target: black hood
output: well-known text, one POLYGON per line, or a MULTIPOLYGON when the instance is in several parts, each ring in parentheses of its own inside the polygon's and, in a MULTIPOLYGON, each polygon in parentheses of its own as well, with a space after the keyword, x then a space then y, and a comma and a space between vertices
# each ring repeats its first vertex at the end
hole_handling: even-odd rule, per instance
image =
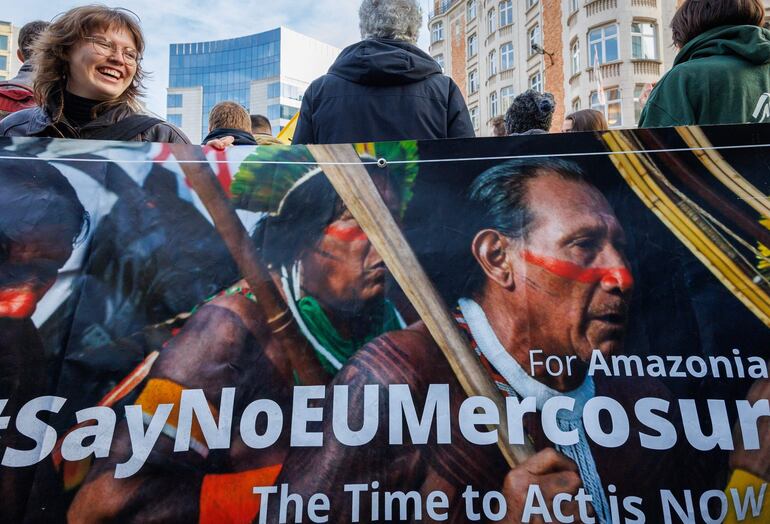
POLYGON ((441 74, 441 68, 433 58, 415 46, 404 41, 385 39, 368 39, 352 45, 344 49, 329 69, 329 73, 359 84, 384 86, 409 84, 423 80, 430 75, 441 74))
POLYGON ((205 145, 208 141, 221 138, 228 136, 232 136, 234 139, 233 145, 257 145, 257 142, 252 134, 239 129, 225 128, 216 128, 207 135, 201 143, 205 145))

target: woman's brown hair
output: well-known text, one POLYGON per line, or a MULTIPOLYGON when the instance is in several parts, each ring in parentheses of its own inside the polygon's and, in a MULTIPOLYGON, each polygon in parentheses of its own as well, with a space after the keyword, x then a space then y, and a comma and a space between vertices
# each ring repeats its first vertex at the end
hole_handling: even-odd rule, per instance
POLYGON ((591 109, 585 109, 583 110, 576 111, 566 116, 564 120, 571 120, 573 124, 569 132, 590 131, 599 131, 608 129, 608 125, 605 117, 603 113, 597 110, 591 109))
POLYGON ((673 42, 680 49, 691 40, 704 32, 719 26, 740 25, 748 25, 761 26, 764 21, 765 13, 762 0, 685 0, 675 13, 671 23, 673 42))
MULTIPOLYGON (((63 110, 63 93, 69 73, 69 54, 73 47, 95 31, 104 31, 111 28, 124 30, 133 36, 140 59, 144 51, 145 44, 138 17, 130 11, 122 8, 112 8, 101 5, 89 5, 74 8, 56 17, 46 30, 38 37, 32 47, 33 52, 32 61, 36 73, 33 88, 36 103, 42 107, 47 107, 53 112, 52 117, 55 122, 61 118, 63 110)), ((140 108, 138 99, 144 88, 142 81, 145 75, 138 58, 134 77, 128 88, 116 99, 103 102, 95 107, 95 112, 119 105, 126 104, 137 112, 140 108)))

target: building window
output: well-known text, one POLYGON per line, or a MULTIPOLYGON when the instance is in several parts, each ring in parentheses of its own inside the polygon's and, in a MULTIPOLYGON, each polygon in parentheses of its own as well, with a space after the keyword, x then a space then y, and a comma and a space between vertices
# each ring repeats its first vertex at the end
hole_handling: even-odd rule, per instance
POLYGON ((503 112, 506 112, 511 105, 514 97, 514 92, 512 86, 507 86, 500 89, 501 107, 503 112))
POLYGON ((167 94, 167 108, 179 108, 183 107, 183 98, 182 94, 167 94))
POLYGON ((526 5, 527 9, 529 9, 535 6, 538 2, 538 0, 526 0, 526 5))
POLYGON ((616 23, 609 25, 597 28, 589 32, 588 38, 589 46, 589 65, 593 67, 595 59, 598 59, 598 63, 601 64, 613 61, 619 59, 618 50, 618 31, 616 23))
POLYGON ((444 72, 444 59, 443 54, 440 54, 436 56, 435 55, 434 59, 438 64, 441 68, 442 72, 444 72))
POLYGON ((478 74, 478 70, 474 70, 469 73, 468 78, 468 88, 469 94, 473 94, 477 92, 479 88, 478 74))
POLYGON ((580 56, 579 41, 575 40, 572 44, 570 48, 570 69, 571 75, 577 75, 580 71, 580 56))
POLYGON ((469 109, 470 118, 474 129, 478 130, 479 124, 479 122, 478 107, 474 107, 469 109))
POLYGON ((656 38, 657 29, 655 24, 647 22, 634 22, 631 27, 632 43, 632 58, 657 60, 657 36, 656 38))
POLYGON ((279 98, 281 93, 281 86, 279 82, 275 82, 267 85, 267 98, 270 99, 279 98))
POLYGON ((0 70, 7 70, 8 68, 8 57, 6 56, 0 56, 0 70))
POLYGON ((573 13, 577 12, 579 8, 579 0, 570 0, 570 14, 573 13))
POLYGON ((281 109, 280 108, 280 104, 272 104, 267 106, 267 113, 266 115, 269 120, 276 120, 279 118, 281 109))
POLYGON ((443 32, 443 22, 440 21, 433 24, 431 32, 431 43, 435 43, 444 39, 443 32))
POLYGON ((581 109, 581 101, 579 96, 572 100, 571 107, 572 113, 581 109))
POLYGON ((281 83, 281 90, 280 97, 301 101, 304 94, 304 89, 291 84, 281 83))
POLYGON ((634 122, 638 122, 643 108, 647 100, 652 89, 652 84, 636 84, 634 88, 634 108, 635 118, 634 122))
POLYGON ((487 18, 487 28, 489 35, 493 34, 496 29, 496 13, 494 8, 488 11, 487 18))
POLYGON ((167 117, 167 121, 171 124, 177 127, 182 127, 182 115, 180 114, 168 114, 167 117))
POLYGON ((468 4, 467 5, 467 20, 470 21, 476 18, 477 14, 477 1, 475 0, 469 0, 468 4))
POLYGON ((539 71, 531 76, 530 75, 529 82, 529 88, 539 92, 543 92, 542 76, 539 71))
POLYGON ((0 35, 0 50, 4 51, 8 51, 9 50, 8 43, 8 36, 6 35, 0 35))
POLYGON ((591 92, 590 99, 590 108, 603 112, 608 123, 609 127, 617 127, 622 125, 622 111, 620 89, 616 87, 604 90, 605 100, 601 100, 598 91, 591 92))
POLYGON ((503 71, 513 68, 514 64, 514 53, 513 44, 509 42, 502 45, 500 49, 500 70, 503 71))
POLYGON ((282 104, 280 107, 280 117, 283 119, 291 119, 299 110, 298 108, 285 105, 282 104))
POLYGON ((513 7, 512 0, 505 0, 499 3, 499 27, 503 27, 509 25, 513 23, 513 7))
POLYGON ((498 105, 498 96, 496 90, 489 94, 489 117, 490 119, 497 116, 499 110, 498 105))
POLYGON ((493 49, 488 56, 487 65, 490 78, 497 73, 497 55, 496 50, 493 49))
POLYGON ((528 54, 530 56, 536 52, 535 48, 541 44, 540 37, 540 32, 539 25, 535 25, 530 29, 528 33, 529 47, 528 54))
POLYGON ((478 49, 478 43, 477 34, 472 34, 474 35, 469 36, 467 42, 467 53, 468 59, 477 55, 478 49))

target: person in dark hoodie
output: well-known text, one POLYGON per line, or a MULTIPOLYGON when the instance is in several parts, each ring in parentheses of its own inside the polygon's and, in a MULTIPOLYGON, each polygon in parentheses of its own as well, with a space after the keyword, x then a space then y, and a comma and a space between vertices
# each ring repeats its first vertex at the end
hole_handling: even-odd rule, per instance
POLYGON ((421 10, 416 0, 363 0, 359 10, 359 23, 363 40, 344 49, 325 75, 311 83, 304 95, 293 143, 342 143, 407 139, 427 139, 475 137, 468 110, 461 92, 452 79, 443 75, 438 62, 415 46, 422 21, 421 10))
POLYGON ((217 104, 212 108, 209 114, 209 134, 203 139, 203 144, 206 144, 213 140, 223 138, 228 136, 233 137, 232 145, 257 145, 257 142, 251 132, 251 121, 249 113, 238 103, 229 101, 225 101, 217 104))
POLYGON ((696 125, 770 122, 770 31, 762 27, 765 14, 762 0, 686 0, 678 9, 671 22, 674 43, 679 49, 672 69, 662 77, 652 92, 640 116, 639 127, 658 127, 682 125, 696 125))

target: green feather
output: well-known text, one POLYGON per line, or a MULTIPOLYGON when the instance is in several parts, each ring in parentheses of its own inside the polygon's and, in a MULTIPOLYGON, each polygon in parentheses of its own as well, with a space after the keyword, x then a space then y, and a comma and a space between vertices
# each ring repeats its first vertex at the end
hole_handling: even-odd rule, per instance
POLYGON ((317 167, 312 156, 305 146, 258 146, 254 152, 244 159, 237 170, 230 188, 231 194, 231 201, 236 208, 257 212, 264 212, 275 213, 284 197, 299 179, 317 167), (276 164, 271 162, 288 162, 285 164, 276 164))

